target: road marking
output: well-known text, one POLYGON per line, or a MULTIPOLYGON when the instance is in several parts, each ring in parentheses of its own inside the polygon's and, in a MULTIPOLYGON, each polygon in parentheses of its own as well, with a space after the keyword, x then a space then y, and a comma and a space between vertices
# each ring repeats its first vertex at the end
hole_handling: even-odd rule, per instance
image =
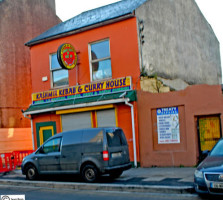
POLYGON ((133 178, 131 177, 121 177, 114 179, 116 180, 123 181, 127 181, 133 178))
POLYGON ((186 177, 188 178, 183 178, 178 181, 180 182, 193 182, 194 181, 192 177, 186 177))
POLYGON ((148 181, 146 182, 153 181, 161 181, 165 179, 164 177, 148 177, 150 178, 142 179, 142 181, 148 181))

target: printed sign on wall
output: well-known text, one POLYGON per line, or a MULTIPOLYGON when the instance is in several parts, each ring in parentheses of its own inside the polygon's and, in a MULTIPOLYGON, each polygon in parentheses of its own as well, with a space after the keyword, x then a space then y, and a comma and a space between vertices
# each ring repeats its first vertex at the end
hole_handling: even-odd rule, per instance
POLYGON ((161 108, 157 109, 157 121, 158 139, 158 144, 159 144, 180 143, 180 139, 179 122, 178 107, 171 107, 167 108, 161 108))

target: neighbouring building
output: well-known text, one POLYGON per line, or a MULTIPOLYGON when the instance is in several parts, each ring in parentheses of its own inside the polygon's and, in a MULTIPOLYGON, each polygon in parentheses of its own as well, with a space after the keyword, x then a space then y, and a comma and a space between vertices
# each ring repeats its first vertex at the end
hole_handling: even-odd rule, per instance
POLYGON ((223 101, 221 85, 202 85, 189 86, 184 90, 165 93, 154 94, 147 92, 137 91, 139 120, 139 134, 141 166, 195 166, 198 161, 202 151, 207 150, 211 150, 214 145, 222 136, 223 112, 223 101))
POLYGON ((27 109, 31 100, 31 93, 32 89, 31 84, 31 69, 30 52, 24 45, 25 42, 40 34, 44 31, 57 24, 62 21, 56 16, 55 9, 55 0, 21 0, 17 1, 11 0, 1 0, 0 3, 0 71, 1 69, 0 78, 0 92, 1 96, 0 101, 0 153, 10 152, 16 150, 27 150, 32 149, 32 138, 30 124, 30 120, 23 117, 21 110, 23 109, 27 109))
MULTIPOLYGON (((176 166, 181 165, 190 166, 195 165, 198 160, 199 150, 203 135, 198 133, 195 125, 197 121, 204 124, 207 116, 214 116, 218 121, 214 125, 221 124, 222 100, 220 83, 221 77, 221 71, 219 43, 212 30, 200 11, 194 0, 180 0, 176 1, 168 0, 125 0, 82 13, 73 18, 55 26, 25 44, 30 48, 31 58, 32 102, 30 106, 23 114, 31 119, 33 140, 36 149, 51 136, 59 132, 74 129, 107 126, 120 126, 126 134, 130 152, 130 158, 136 167, 139 162, 142 167, 156 166, 176 166), (205 98, 209 95, 216 100, 205 98)), ((221 135, 221 125, 216 130, 220 133, 213 139, 214 143, 221 135)), ((210 148, 208 143, 201 148, 210 148)), ((208 118, 208 123, 212 122, 212 118, 208 118)))

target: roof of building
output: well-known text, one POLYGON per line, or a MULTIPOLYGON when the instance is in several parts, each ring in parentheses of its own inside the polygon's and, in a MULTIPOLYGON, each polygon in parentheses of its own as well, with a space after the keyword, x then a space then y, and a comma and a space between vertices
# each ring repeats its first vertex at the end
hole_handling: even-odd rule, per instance
POLYGON ((147 1, 148 0, 123 0, 118 2, 101 7, 91 10, 82 13, 72 18, 53 27, 48 30, 35 38, 26 43, 27 46, 31 46, 38 43, 42 42, 51 38, 59 35, 64 34, 86 27, 100 23, 120 17, 132 13, 137 8, 147 1))

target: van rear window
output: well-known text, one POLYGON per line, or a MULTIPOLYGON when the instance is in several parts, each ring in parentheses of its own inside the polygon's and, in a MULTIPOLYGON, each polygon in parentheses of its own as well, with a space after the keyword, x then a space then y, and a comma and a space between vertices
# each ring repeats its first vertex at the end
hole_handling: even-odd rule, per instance
POLYGON ((127 145, 127 144, 123 131, 119 129, 108 129, 106 132, 107 139, 108 143, 108 146, 111 147, 120 146, 127 145))

